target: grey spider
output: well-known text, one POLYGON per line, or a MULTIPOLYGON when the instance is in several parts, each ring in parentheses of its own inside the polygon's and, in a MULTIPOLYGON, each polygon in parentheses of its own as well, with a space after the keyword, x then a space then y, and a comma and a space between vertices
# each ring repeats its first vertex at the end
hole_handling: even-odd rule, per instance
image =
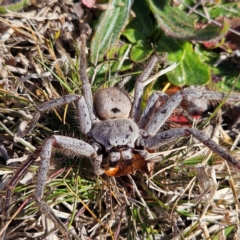
POLYGON ((112 87, 99 90, 92 98, 91 86, 86 75, 86 59, 85 52, 87 35, 82 33, 81 42, 81 50, 80 73, 81 79, 83 83, 83 96, 75 94, 52 100, 37 107, 37 110, 28 129, 31 130, 40 116, 41 112, 75 101, 77 104, 77 108, 79 119, 79 123, 82 133, 88 137, 88 143, 82 140, 64 136, 54 135, 45 142, 40 155, 41 159, 37 182, 36 193, 36 197, 42 199, 44 186, 47 176, 49 163, 53 147, 59 148, 78 156, 85 156, 89 158, 94 168, 95 174, 101 174, 105 173, 110 176, 119 176, 131 173, 138 169, 144 172, 151 172, 151 161, 146 160, 150 152, 154 151, 161 146, 174 141, 181 137, 186 137, 191 135, 204 144, 221 157, 240 168, 240 163, 236 160, 226 151, 200 131, 190 128, 177 128, 162 132, 158 132, 176 108, 183 102, 187 103, 189 112, 199 111, 207 109, 209 99, 220 100, 227 94, 207 91, 202 91, 197 88, 186 88, 176 93, 172 97, 168 98, 166 94, 159 92, 154 92, 150 97, 143 112, 141 112, 141 104, 144 86, 150 82, 146 81, 158 59, 155 55, 151 58, 145 71, 138 78, 135 85, 134 99, 132 103, 128 95, 120 89, 112 87), (103 156, 107 155, 108 161, 108 165, 105 170, 101 167, 103 156), (161 102, 164 102, 161 107, 161 102))
MULTIPOLYGON (((47 140, 43 145, 40 154, 41 160, 36 183, 36 189, 34 195, 37 203, 47 212, 49 216, 61 230, 67 232, 64 225, 55 216, 51 209, 42 199, 51 156, 53 148, 58 148, 77 156, 84 156, 89 158, 97 175, 105 173, 110 176, 119 176, 134 173, 135 170, 140 170, 147 173, 151 172, 152 163, 148 158, 150 153, 157 150, 160 146, 170 143, 182 137, 187 137, 191 135, 197 139, 223 158, 240 168, 240 163, 231 156, 227 151, 222 148, 203 133, 195 129, 189 128, 177 128, 161 132, 160 129, 176 108, 183 103, 187 103, 189 112, 206 110, 209 99, 221 100, 227 95, 223 93, 215 93, 208 91, 202 91, 196 88, 186 88, 178 92, 169 98, 166 94, 157 91, 152 94, 147 102, 145 109, 141 112, 141 105, 144 88, 150 81, 146 81, 158 59, 155 55, 151 58, 145 71, 140 75, 135 84, 134 98, 132 103, 130 97, 123 91, 115 87, 98 90, 93 99, 90 84, 86 75, 86 59, 85 52, 87 36, 82 32, 81 41, 81 51, 80 74, 83 85, 83 95, 67 95, 61 98, 53 100, 38 106, 31 123, 27 131, 31 131, 40 116, 41 112, 75 101, 77 104, 77 108, 79 119, 79 123, 82 133, 87 136, 87 142, 82 140, 64 136, 54 135, 47 140), (102 167, 102 160, 107 155, 108 165, 104 170, 102 167)), ((18 175, 9 185, 10 190, 18 178, 18 175)), ((27 163, 23 169, 26 169, 30 163, 27 163)), ((11 202, 7 198, 6 203, 11 202)))

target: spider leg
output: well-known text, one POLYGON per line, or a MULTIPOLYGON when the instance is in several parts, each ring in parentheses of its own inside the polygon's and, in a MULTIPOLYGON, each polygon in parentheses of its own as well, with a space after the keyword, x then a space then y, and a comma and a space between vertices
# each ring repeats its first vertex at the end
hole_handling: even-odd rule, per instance
POLYGON ((158 110, 153 117, 149 122, 146 128, 146 130, 150 136, 152 136, 158 132, 161 127, 165 122, 171 115, 175 109, 179 106, 183 98, 181 90, 180 92, 178 92, 169 98, 168 100, 163 107, 158 110))
POLYGON ((174 141, 180 138, 181 137, 187 137, 191 135, 197 139, 210 149, 216 154, 220 156, 224 159, 231 163, 239 169, 240 169, 240 162, 238 161, 233 157, 225 150, 203 133, 195 129, 189 128, 177 128, 175 129, 170 130, 162 132, 161 132, 147 139, 145 144, 146 148, 151 149, 155 149, 159 148, 159 147, 174 141))
POLYGON ((146 129, 144 128, 148 125, 147 124, 153 115, 168 99, 168 95, 162 92, 158 91, 154 92, 153 93, 149 98, 147 102, 146 106, 142 114, 141 115, 139 122, 139 127, 142 129, 146 129))
POLYGON ((28 128, 22 132, 18 132, 17 135, 20 136, 24 136, 28 133, 32 131, 41 115, 42 112, 61 106, 65 104, 68 104, 75 101, 77 102, 78 112, 79 118, 79 122, 81 130, 84 134, 89 133, 87 132, 91 129, 92 123, 89 111, 84 97, 80 95, 74 94, 70 94, 72 95, 67 95, 63 97, 49 101, 36 107, 37 109, 33 116, 28 128))
MULTIPOLYGON (((135 85, 134 96, 134 100, 132 105, 132 109, 130 115, 130 117, 134 119, 135 123, 136 121, 137 123, 140 116, 141 110, 141 106, 142 100, 143 90, 146 84, 144 82, 149 76, 151 72, 158 60, 158 57, 155 55, 153 55, 150 60, 147 66, 140 76, 138 77, 136 82, 135 85)), ((152 82, 154 80, 153 78, 152 82)))
POLYGON ((81 53, 80 60, 80 65, 79 72, 81 80, 83 84, 82 86, 83 88, 83 94, 85 98, 89 111, 92 123, 97 121, 97 118, 94 112, 93 105, 93 98, 92 94, 91 85, 88 79, 87 73, 86 68, 87 70, 86 61, 86 48, 87 50, 86 44, 89 34, 90 27, 86 24, 84 24, 83 29, 80 40, 81 40, 80 49, 81 53))
POLYGON ((46 141, 42 148, 40 156, 41 160, 39 168, 34 196, 37 204, 38 204, 46 216, 50 218, 60 230, 63 234, 67 235, 68 239, 70 239, 67 228, 65 226, 55 215, 53 211, 42 199, 44 192, 44 188, 47 177, 48 169, 49 169, 50 159, 53 147, 63 150, 65 153, 80 156, 84 156, 88 157, 93 160, 92 162, 96 173, 102 173, 100 168, 101 160, 101 156, 98 156, 94 147, 84 141, 68 137, 56 135, 54 135, 46 141))
POLYGON ((46 181, 49 164, 52 151, 52 148, 55 147, 62 150, 68 154, 70 154, 78 156, 85 156, 90 158, 91 159, 97 159, 96 163, 93 164, 95 171, 99 174, 101 170, 100 167, 101 162, 100 161, 96 152, 95 148, 93 147, 89 144, 81 140, 63 136, 55 135, 54 135, 46 141, 42 148, 41 154, 40 155, 41 161, 38 173, 36 189, 36 193, 35 194, 36 198, 41 199, 43 195, 44 187, 46 181))
POLYGON ((138 122, 141 112, 141 107, 143 92, 145 86, 146 86, 155 80, 156 80, 156 78, 174 69, 177 65, 175 63, 164 69, 159 72, 151 78, 148 78, 157 61, 158 61, 158 57, 155 55, 153 55, 150 60, 147 66, 140 76, 137 79, 137 80, 135 84, 134 95, 134 100, 132 105, 132 109, 130 115, 131 118, 133 118, 135 122, 138 122))
MULTIPOLYGON (((9 212, 9 208, 11 200, 11 193, 19 181, 22 176, 26 171, 33 161, 37 159, 40 154, 41 160, 39 169, 35 193, 35 199, 38 204, 44 212, 56 225, 60 229, 63 234, 68 234, 66 228, 62 223, 55 215, 51 208, 44 202, 42 200, 43 193, 48 171, 51 154, 53 147, 61 148, 68 153, 75 155, 88 156, 94 168, 96 174, 101 174, 104 172, 100 167, 102 160, 102 155, 97 156, 97 145, 96 149, 87 143, 81 140, 75 139, 69 137, 59 136, 53 136, 47 140, 42 149, 36 149, 34 153, 29 156, 24 165, 17 171, 15 175, 7 185, 7 191, 4 209, 4 220, 8 220, 9 212)), ((2 221, 1 225, 3 230, 4 221, 2 221)), ((2 234, 4 235, 5 229, 2 234)), ((7 222, 8 225, 11 222, 7 222)))
POLYGON ((210 91, 191 86, 186 88, 182 90, 182 94, 184 95, 184 98, 181 105, 188 113, 192 115, 196 115, 196 114, 200 115, 207 110, 208 110, 210 104, 214 106, 217 105, 222 101, 226 101, 224 102, 231 105, 231 106, 239 103, 240 101, 240 97, 239 93, 232 93, 230 94, 222 92, 210 91), (223 99, 226 98, 227 96, 227 99, 223 99))
MULTIPOLYGON (((140 120, 140 125, 142 128, 146 122, 148 124, 145 128, 149 135, 152 136, 158 132, 161 127, 165 122, 171 115, 175 109, 180 105, 188 114, 193 115, 197 114, 200 115, 208 109, 208 105, 213 102, 219 102, 223 100, 227 95, 227 93, 208 91, 202 90, 198 88, 194 87, 189 87, 178 92, 168 99, 165 105, 156 112, 154 116, 150 120, 151 112, 149 115, 148 111, 150 112, 153 110, 146 110, 152 108, 158 101, 156 96, 153 96, 153 99, 149 99, 149 104, 147 104, 146 109, 143 113, 140 120)), ((230 94, 226 102, 232 104, 240 101, 239 94, 230 94)))
MULTIPOLYGON (((209 102, 214 101, 219 102, 223 100, 228 94, 229 93, 223 92, 212 91, 204 90, 202 93, 203 98, 208 99, 209 102)), ((235 93, 231 92, 228 97, 226 101, 229 104, 235 104, 240 102, 240 97, 239 93, 235 93)), ((197 88, 191 87, 195 90, 197 88)), ((190 88, 189 86, 187 89, 190 88)))
POLYGON ((63 97, 49 101, 36 107, 36 112, 35 112, 27 130, 25 130, 22 132, 18 131, 17 135, 22 137, 28 134, 33 129, 40 117, 42 112, 61 106, 65 104, 68 104, 72 102, 77 101, 78 109, 79 121, 81 129, 84 134, 87 134, 91 128, 93 123, 97 121, 97 118, 93 110, 93 100, 91 88, 86 72, 86 53, 85 55, 86 47, 87 33, 88 29, 86 23, 84 26, 83 32, 81 36, 81 42, 80 46, 81 50, 80 63, 80 68, 79 72, 81 80, 83 84, 83 96, 77 94, 73 94, 67 95, 63 97))

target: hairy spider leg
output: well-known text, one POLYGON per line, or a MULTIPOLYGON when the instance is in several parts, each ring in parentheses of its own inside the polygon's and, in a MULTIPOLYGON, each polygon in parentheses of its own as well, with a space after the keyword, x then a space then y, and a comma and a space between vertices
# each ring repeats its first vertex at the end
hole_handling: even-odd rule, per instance
POLYGON ((162 92, 158 91, 152 93, 147 102, 146 106, 143 111, 140 118, 139 123, 140 130, 141 129, 145 129, 145 128, 153 115, 154 117, 154 113, 163 106, 163 105, 168 99, 168 95, 162 92))
POLYGON ((146 128, 147 133, 151 136, 155 135, 166 121, 171 115, 175 109, 179 106, 183 98, 181 90, 180 92, 178 92, 169 98, 168 100, 163 107, 158 110, 153 117, 149 122, 146 128))
MULTIPOLYGON (((36 187, 34 195, 36 202, 47 216, 52 220, 63 234, 66 235, 67 239, 70 239, 69 233, 63 223, 57 218, 52 210, 42 199, 49 166, 50 159, 53 147, 62 149, 69 154, 88 157, 94 167, 96 174, 102 174, 103 172, 100 167, 102 160, 102 155, 97 155, 98 146, 93 147, 84 141, 67 137, 54 135, 47 140, 43 146, 40 154, 41 160, 38 173, 36 187)), ((83 32, 81 39, 83 42, 81 45, 81 55, 80 76, 83 83, 83 96, 75 94, 68 95, 48 102, 38 106, 33 118, 28 128, 29 129, 17 134, 23 136, 25 135, 34 128, 42 112, 76 101, 79 118, 79 123, 82 133, 87 134, 96 120, 96 117, 93 110, 91 86, 87 83, 88 81, 86 74, 85 51, 86 43, 85 32, 83 32)), ((20 173, 9 183, 8 188, 6 204, 5 208, 8 212, 11 192, 11 189, 19 182, 20 178, 36 157, 31 157, 24 166, 19 169, 20 173)))
MULTIPOLYGON (((42 148, 40 155, 41 160, 38 172, 34 197, 35 197, 37 203, 43 211, 56 225, 60 229, 63 234, 69 234, 64 224, 57 218, 52 210, 42 199, 44 192, 44 187, 47 179, 47 175, 48 171, 53 147, 57 148, 64 151, 65 153, 76 156, 84 156, 88 157, 93 165, 95 170, 97 174, 102 174, 102 172, 97 172, 98 170, 100 171, 100 167, 102 159, 102 155, 98 156, 96 151, 94 147, 87 143, 81 140, 63 136, 54 135, 46 141, 42 148)), ((69 236, 68 237, 70 240, 69 236)))
POLYGON ((189 128, 177 128, 175 129, 169 130, 162 132, 158 133, 155 135, 146 140, 146 148, 152 150, 157 149, 161 146, 165 145, 174 141, 182 137, 187 137, 191 135, 195 138, 201 142, 210 149, 216 154, 220 156, 227 161, 231 163, 240 170, 240 162, 238 161, 233 157, 225 150, 215 142, 212 140, 205 134, 195 129, 189 128))
POLYGON ((135 122, 138 122, 141 114, 141 108, 143 93, 144 87, 146 86, 155 80, 156 80, 156 78, 167 73, 168 72, 174 69, 177 65, 178 64, 174 63, 166 68, 157 73, 157 77, 156 76, 151 78, 149 78, 149 76, 152 70, 157 62, 159 58, 158 56, 154 55, 153 55, 150 60, 146 68, 142 73, 137 79, 135 84, 134 95, 134 100, 132 105, 132 109, 130 115, 130 117, 134 119, 135 122))
POLYGON ((62 136, 56 135, 54 135, 46 141, 42 148, 42 150, 40 156, 41 160, 37 178, 36 191, 35 195, 38 199, 42 198, 43 194, 44 187, 47 176, 52 151, 53 146, 62 150, 66 153, 75 156, 84 156, 95 159, 97 156, 96 150, 89 144, 81 140, 69 137, 62 136))
POLYGON ((52 100, 49 101, 36 107, 36 110, 30 123, 28 128, 22 132, 18 132, 17 135, 22 137, 26 135, 32 131, 40 117, 42 112, 56 108, 61 106, 65 104, 68 104, 75 101, 77 102, 78 108, 79 121, 81 129, 84 134, 87 134, 91 128, 93 123, 97 122, 97 118, 94 112, 93 107, 93 100, 91 88, 86 72, 86 55, 85 57, 87 33, 86 35, 85 31, 81 36, 81 42, 80 46, 81 50, 80 69, 79 71, 81 80, 83 84, 83 96, 76 94, 70 94, 63 97, 52 100))
POLYGON ((152 71, 152 70, 157 62, 158 61, 158 57, 155 55, 153 55, 150 60, 145 70, 145 72, 144 70, 137 79, 135 85, 134 96, 134 100, 132 105, 132 109, 130 115, 130 117, 134 119, 135 122, 138 122, 141 112, 141 107, 143 92, 145 86, 144 81, 148 78, 152 71))
POLYGON ((61 106, 65 104, 68 104, 75 101, 77 102, 77 105, 79 120, 80 127, 82 132, 85 134, 91 129, 92 123, 90 116, 90 114, 84 97, 80 95, 76 94, 71 94, 63 97, 52 100, 40 105, 36 107, 37 109, 33 116, 33 118, 29 125, 29 128, 26 130, 21 134, 16 134, 22 136, 23 136, 32 131, 40 117, 42 112, 61 106))
POLYGON ((90 34, 89 31, 89 26, 86 24, 84 24, 83 28, 83 34, 81 34, 80 42, 80 52, 81 50, 80 65, 79 72, 81 80, 83 84, 82 86, 83 90, 83 94, 87 104, 89 110, 90 116, 92 122, 96 122, 97 120, 97 118, 94 112, 93 103, 93 97, 91 87, 87 74, 86 54, 85 55, 86 49, 86 42, 90 34))

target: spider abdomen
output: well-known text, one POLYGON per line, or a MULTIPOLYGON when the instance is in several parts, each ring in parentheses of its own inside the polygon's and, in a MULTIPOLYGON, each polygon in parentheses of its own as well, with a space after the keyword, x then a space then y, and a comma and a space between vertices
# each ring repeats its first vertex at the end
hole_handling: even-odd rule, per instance
POLYGON ((95 96, 94 97, 94 105, 97 115, 101 120, 105 120, 119 118, 128 118, 131 108, 131 103, 129 98, 124 92, 117 88, 113 87, 109 87, 109 88, 102 89, 96 92, 95 96))
POLYGON ((134 147, 135 142, 139 136, 139 129, 137 125, 133 120, 129 119, 111 119, 109 120, 108 120, 96 123, 90 133, 90 134, 93 139, 94 140, 99 143, 105 147, 107 151, 111 150, 113 147, 116 148, 120 148, 124 146, 127 146, 131 148, 135 148, 134 147))

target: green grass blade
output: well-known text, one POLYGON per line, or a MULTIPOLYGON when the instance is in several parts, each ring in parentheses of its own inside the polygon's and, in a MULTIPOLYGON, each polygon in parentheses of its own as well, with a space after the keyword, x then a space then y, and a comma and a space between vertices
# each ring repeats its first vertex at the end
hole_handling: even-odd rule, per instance
POLYGON ((131 7, 131 0, 112 0, 107 10, 103 13, 100 21, 96 28, 96 30, 90 45, 91 53, 91 61, 95 66, 99 59, 102 59, 107 50, 108 49, 115 43, 127 21, 131 7))
POLYGON ((0 9, 0 13, 5 13, 9 11, 15 12, 16 11, 20 10, 26 6, 30 1, 28 0, 19 0, 15 1, 12 1, 13 2, 12 4, 10 0, 9 2, 8 0, 9 3, 1 3, 0 9))

